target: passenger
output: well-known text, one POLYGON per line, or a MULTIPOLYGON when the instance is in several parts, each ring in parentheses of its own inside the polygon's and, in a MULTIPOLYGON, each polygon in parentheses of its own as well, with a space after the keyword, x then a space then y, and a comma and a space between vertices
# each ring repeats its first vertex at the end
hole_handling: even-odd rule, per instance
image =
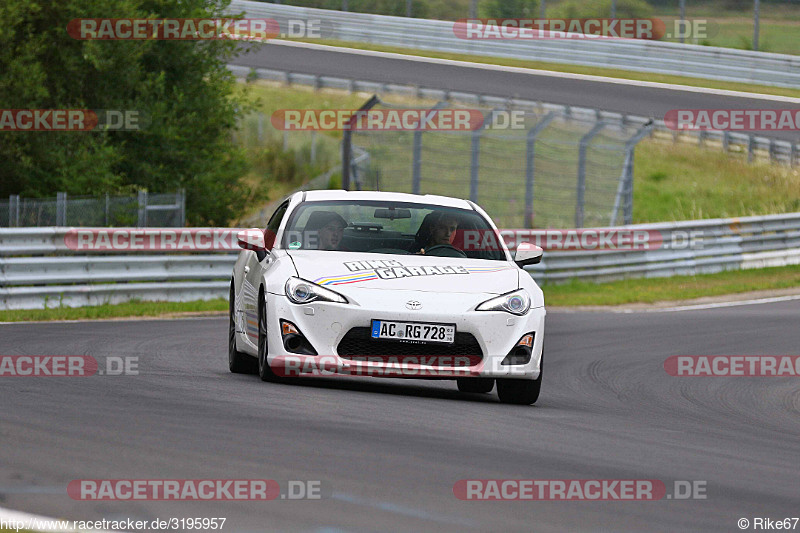
POLYGON ((316 236, 318 250, 340 250, 339 246, 343 237, 343 231, 348 225, 347 221, 337 213, 329 211, 315 211, 310 216, 306 224, 304 231, 306 242, 313 242, 313 236, 316 236))

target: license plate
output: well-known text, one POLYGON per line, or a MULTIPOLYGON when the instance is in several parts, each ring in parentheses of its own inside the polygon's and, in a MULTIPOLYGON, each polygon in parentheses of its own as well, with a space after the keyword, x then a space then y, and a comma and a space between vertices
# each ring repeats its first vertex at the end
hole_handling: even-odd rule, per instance
POLYGON ((456 330, 455 325, 429 323, 389 321, 381 320, 372 320, 371 337, 374 339, 385 339, 409 341, 430 343, 453 344, 456 330))

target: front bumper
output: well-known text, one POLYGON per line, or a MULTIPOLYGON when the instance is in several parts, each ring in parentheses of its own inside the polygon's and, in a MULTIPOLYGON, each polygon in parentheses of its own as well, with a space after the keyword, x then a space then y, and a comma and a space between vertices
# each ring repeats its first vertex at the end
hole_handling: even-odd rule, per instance
POLYGON ((307 373, 322 369, 321 375, 338 374, 450 379, 457 377, 481 377, 535 379, 539 377, 544 331, 545 307, 531 308, 525 316, 517 316, 501 311, 473 311, 478 304, 495 294, 436 293, 417 291, 371 291, 356 295, 357 302, 342 304, 319 302, 300 305, 292 304, 285 295, 269 294, 267 309, 270 363, 279 375, 282 369, 290 368, 292 372, 307 373), (439 345, 415 344, 404 346, 400 353, 391 353, 382 342, 363 339, 361 346, 369 346, 374 353, 356 355, 339 355, 343 340, 350 330, 369 328, 373 319, 455 324, 457 333, 463 339, 473 338, 477 346, 456 346, 451 349, 439 345), (289 352, 284 346, 280 328, 280 320, 286 320, 295 325, 319 355, 307 356, 289 352), (503 361, 524 334, 535 333, 530 360, 524 365, 502 365, 503 361), (422 310, 408 310, 405 305, 410 299, 422 303, 422 310))

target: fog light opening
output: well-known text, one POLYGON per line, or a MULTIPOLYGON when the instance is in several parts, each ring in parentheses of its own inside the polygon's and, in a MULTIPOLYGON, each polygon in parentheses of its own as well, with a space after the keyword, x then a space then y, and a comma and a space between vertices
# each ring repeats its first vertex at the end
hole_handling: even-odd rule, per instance
POLYGON ((502 362, 501 365, 523 365, 530 362, 535 335, 535 333, 528 333, 522 337, 502 362))
POLYGON ((310 343, 294 324, 284 320, 280 320, 281 331, 284 347, 288 352, 307 355, 319 355, 310 343))

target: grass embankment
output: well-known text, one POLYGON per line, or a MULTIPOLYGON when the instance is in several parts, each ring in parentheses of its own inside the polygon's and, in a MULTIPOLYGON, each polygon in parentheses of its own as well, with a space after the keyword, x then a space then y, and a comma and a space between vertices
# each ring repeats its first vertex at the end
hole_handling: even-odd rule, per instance
POLYGON ((72 320, 105 319, 124 317, 143 317, 166 316, 189 313, 198 314, 226 311, 229 307, 226 298, 206 301, 180 302, 151 302, 133 301, 116 305, 106 304, 95 306, 72 308, 63 307, 46 309, 12 310, 0 310, 0 322, 38 321, 53 320, 72 320))

